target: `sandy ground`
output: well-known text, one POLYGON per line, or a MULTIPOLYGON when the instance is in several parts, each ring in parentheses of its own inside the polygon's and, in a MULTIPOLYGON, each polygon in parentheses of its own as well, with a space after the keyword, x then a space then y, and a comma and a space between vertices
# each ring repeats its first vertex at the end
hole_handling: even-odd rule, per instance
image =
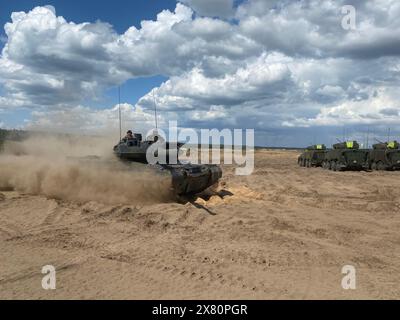
POLYGON ((400 172, 331 172, 316 168, 298 168, 296 160, 298 153, 291 151, 261 151, 256 153, 256 168, 253 175, 245 177, 234 176, 232 168, 224 167, 224 175, 217 194, 185 204, 159 201, 148 204, 132 203, 127 205, 103 204, 99 201, 80 202, 55 199, 51 197, 11 191, 0 191, 0 298, 5 299, 216 299, 400 299, 400 172), (57 272, 57 289, 46 291, 41 288, 41 267, 48 264, 55 265, 57 272), (356 269, 356 290, 343 290, 341 285, 343 265, 353 265, 356 269))

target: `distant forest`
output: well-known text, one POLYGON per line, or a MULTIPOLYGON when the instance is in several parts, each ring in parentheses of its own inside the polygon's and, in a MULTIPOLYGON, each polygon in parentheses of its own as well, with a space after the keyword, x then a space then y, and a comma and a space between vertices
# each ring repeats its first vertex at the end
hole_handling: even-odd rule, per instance
MULTIPOLYGON (((6 140, 19 141, 26 139, 31 132, 20 130, 10 130, 0 129, 0 151, 2 150, 4 143, 6 140)), ((277 147, 266 147, 254 146, 255 150, 270 149, 283 150, 281 149, 288 150, 300 150, 304 148, 277 147)), ((57 135, 66 136, 70 136, 67 134, 59 134, 57 135)), ((41 132, 41 134, 46 134, 45 132, 41 132)), ((199 143, 198 147, 201 148, 201 146, 199 143)), ((208 147, 212 148, 212 144, 208 147)), ((222 148, 224 148, 223 145, 222 148)))

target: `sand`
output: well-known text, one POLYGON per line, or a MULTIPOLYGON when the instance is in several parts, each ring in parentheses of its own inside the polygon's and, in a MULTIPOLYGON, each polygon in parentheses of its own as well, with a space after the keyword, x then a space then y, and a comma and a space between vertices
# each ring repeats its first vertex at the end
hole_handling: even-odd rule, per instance
POLYGON ((155 196, 153 201, 144 201, 139 197, 133 197, 129 200, 116 198, 112 201, 102 201, 110 190, 89 190, 84 198, 64 197, 62 193, 52 194, 39 189, 29 190, 3 185, 0 194, 0 299, 7 299, 400 299, 400 172, 331 172, 316 168, 298 168, 296 151, 262 151, 256 152, 256 168, 251 176, 235 176, 232 166, 223 166, 224 175, 218 188, 190 202, 182 204, 167 198, 155 196), (41 288, 41 268, 48 264, 56 266, 57 290, 46 290, 41 288), (344 265, 353 265, 356 269, 356 290, 344 290, 341 285, 342 277, 341 270, 344 265), (91 201, 90 192, 96 193, 91 201))

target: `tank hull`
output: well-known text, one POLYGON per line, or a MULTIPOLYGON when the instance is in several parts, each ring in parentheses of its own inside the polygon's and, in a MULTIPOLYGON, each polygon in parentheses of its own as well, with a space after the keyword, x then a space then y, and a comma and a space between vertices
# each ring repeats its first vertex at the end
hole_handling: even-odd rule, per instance
POLYGON ((352 149, 332 149, 327 152, 325 158, 325 162, 323 167, 336 171, 347 170, 365 170, 369 169, 368 158, 368 150, 352 149))
POLYGON ((400 150, 396 149, 397 150, 383 149, 373 149, 375 150, 370 150, 368 159, 370 168, 374 170, 400 170, 400 150))
POLYGON ((190 195, 202 192, 203 191, 213 185, 217 183, 222 176, 222 171, 220 167, 215 165, 199 165, 189 164, 181 165, 161 165, 162 169, 170 172, 172 177, 172 187, 174 191, 177 195, 190 195))
MULTIPOLYGON (((171 176, 171 184, 172 188, 177 195, 190 195, 202 192, 204 190, 217 183, 222 176, 222 171, 220 167, 216 165, 186 164, 179 163, 177 164, 170 164, 167 156, 167 164, 161 164, 149 165, 164 175, 167 171, 171 176)), ((114 147, 114 154, 121 160, 132 162, 148 163, 146 156, 147 148, 153 143, 148 141, 122 141, 114 147)), ((166 144, 166 150, 170 150, 168 142, 166 144)))
POLYGON ((308 150, 304 152, 298 157, 298 164, 303 167, 321 167, 325 158, 326 151, 324 150, 308 150))

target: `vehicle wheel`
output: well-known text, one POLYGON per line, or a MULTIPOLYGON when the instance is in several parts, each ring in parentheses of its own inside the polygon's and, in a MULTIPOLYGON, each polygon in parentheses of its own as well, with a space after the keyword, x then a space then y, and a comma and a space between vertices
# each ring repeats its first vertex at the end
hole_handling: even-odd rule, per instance
POLYGON ((333 161, 332 164, 332 170, 335 171, 336 171, 337 167, 336 166, 336 161, 333 161))
POLYGON ((377 170, 377 166, 375 162, 372 162, 371 165, 371 170, 377 170))
POLYGON ((326 163, 324 160, 322 163, 322 168, 325 169, 326 169, 326 163))
POLYGON ((329 161, 328 165, 328 169, 330 170, 334 169, 333 168, 332 164, 333 166, 333 161, 329 161))
POLYGON ((311 166, 310 160, 308 160, 310 159, 306 160, 306 164, 307 168, 310 168, 311 166))
POLYGON ((383 161, 382 163, 381 161, 377 163, 377 170, 382 171, 386 169, 385 164, 384 166, 383 161))
POLYGON ((336 162, 335 165, 335 171, 341 171, 341 167, 339 162, 336 162))
POLYGON ((305 167, 305 159, 302 159, 301 162, 301 166, 304 167, 305 167))

